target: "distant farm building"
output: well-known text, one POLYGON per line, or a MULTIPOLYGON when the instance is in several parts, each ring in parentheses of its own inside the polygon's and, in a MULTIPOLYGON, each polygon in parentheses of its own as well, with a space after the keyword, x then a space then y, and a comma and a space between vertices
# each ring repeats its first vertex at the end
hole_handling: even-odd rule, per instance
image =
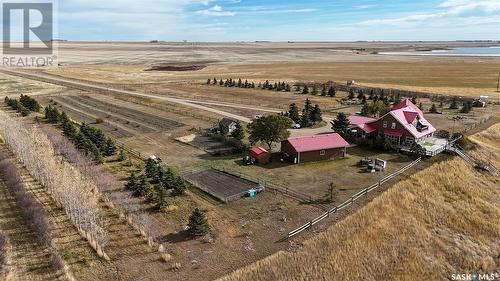
POLYGON ((486 107, 487 101, 488 103, 489 96, 480 96, 480 98, 474 101, 473 104, 474 107, 486 107))
POLYGON ((333 134, 319 135, 303 137, 290 138, 281 142, 281 150, 284 160, 286 160, 296 164, 314 161, 329 160, 331 159, 345 157, 349 146, 349 143, 342 138, 339 134, 335 133, 333 134))
POLYGON ((393 107, 390 112, 378 119, 369 118, 357 116, 349 116, 350 123, 351 133, 363 137, 370 137, 377 133, 383 134, 394 146, 410 146, 416 142, 421 142, 426 139, 433 137, 436 130, 431 123, 426 120, 422 111, 407 98, 393 107))
POLYGON ((237 126, 237 121, 229 118, 224 118, 219 121, 218 128, 222 133, 229 134, 236 130, 237 126))
POLYGON ((270 153, 265 149, 261 147, 255 147, 250 150, 250 155, 254 160, 255 158, 255 162, 261 164, 268 164, 271 160, 271 153, 270 153))

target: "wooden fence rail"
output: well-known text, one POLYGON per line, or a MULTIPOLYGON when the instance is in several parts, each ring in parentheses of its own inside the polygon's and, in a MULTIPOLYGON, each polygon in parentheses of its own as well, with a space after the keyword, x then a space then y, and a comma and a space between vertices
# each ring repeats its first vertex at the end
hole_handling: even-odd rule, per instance
POLYGON ((327 211, 318 217, 295 229, 289 232, 287 236, 288 239, 293 237, 310 228, 314 225, 329 217, 331 215, 349 206, 361 198, 365 196, 369 193, 375 190, 385 183, 397 176, 405 172, 416 165, 421 162, 422 158, 418 158, 418 159, 405 166, 398 170, 392 173, 377 183, 362 190, 354 195, 349 199, 343 203, 327 211))

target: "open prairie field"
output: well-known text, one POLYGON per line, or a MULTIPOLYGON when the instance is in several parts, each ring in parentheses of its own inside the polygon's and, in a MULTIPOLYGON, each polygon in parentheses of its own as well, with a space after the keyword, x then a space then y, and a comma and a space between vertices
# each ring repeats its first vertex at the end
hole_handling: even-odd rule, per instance
MULTIPOLYGON (((375 54, 382 51, 433 49, 474 46, 482 43, 447 42, 427 43, 366 43, 362 42, 352 43, 207 43, 200 44, 180 43, 93 43, 61 42, 60 47, 61 67, 47 71, 56 75, 97 82, 115 84, 124 84, 136 89, 146 88, 157 89, 172 84, 197 84, 205 82, 209 78, 240 78, 258 82, 267 80, 282 81, 315 81, 319 83, 330 81, 344 83, 348 80, 354 80, 362 85, 421 91, 439 94, 475 97, 479 95, 488 95, 498 99, 498 93, 495 93, 500 64, 500 58, 490 57, 477 57, 399 56, 375 54), (164 67, 150 69, 155 65, 164 67)), ((194 90, 188 87, 186 91, 190 92, 194 90)))
MULTIPOLYGON (((330 275, 341 280, 423 280, 450 280, 452 275, 458 272, 497 273, 500 268, 498 238, 500 234, 500 227, 496 222, 500 220, 498 178, 477 171, 460 159, 454 158, 431 166, 400 182, 356 213, 332 227, 324 233, 304 243, 304 247, 295 252, 280 252, 232 274, 220 280, 318 280, 330 275)), ((498 143, 498 125, 472 138, 480 140, 490 139, 498 143)), ((498 161, 500 156, 497 150, 491 157, 498 161)), ((480 143, 479 152, 483 149, 480 143)))

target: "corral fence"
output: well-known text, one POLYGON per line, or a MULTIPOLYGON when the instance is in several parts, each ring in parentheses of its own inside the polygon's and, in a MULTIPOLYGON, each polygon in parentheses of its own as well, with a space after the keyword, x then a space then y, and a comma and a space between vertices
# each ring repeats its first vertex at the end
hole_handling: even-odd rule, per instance
POLYGON ((373 191, 379 188, 383 184, 387 182, 397 176, 405 172, 416 165, 421 162, 422 158, 419 158, 402 168, 392 173, 386 177, 382 179, 377 183, 370 186, 362 190, 354 195, 349 199, 343 203, 327 211, 318 217, 299 227, 291 231, 287 235, 287 239, 291 238, 299 234, 317 224, 327 218, 331 215, 351 205, 358 200, 373 191))
POLYGON ((147 160, 147 156, 143 155, 140 151, 134 149, 128 146, 122 142, 116 139, 115 138, 115 142, 118 148, 131 154, 138 158, 143 160, 147 160))

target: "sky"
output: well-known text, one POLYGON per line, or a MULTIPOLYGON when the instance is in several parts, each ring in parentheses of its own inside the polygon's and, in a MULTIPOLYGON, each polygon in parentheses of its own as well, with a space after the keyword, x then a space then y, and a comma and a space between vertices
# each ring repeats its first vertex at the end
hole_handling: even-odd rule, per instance
POLYGON ((382 40, 386 41, 399 40, 500 40, 500 0, 394 0, 390 1, 350 0, 328 1, 318 0, 129 0, 59 0, 59 38, 69 40, 106 40, 133 41, 154 40, 177 41, 185 40, 192 41, 331 41, 382 40))

